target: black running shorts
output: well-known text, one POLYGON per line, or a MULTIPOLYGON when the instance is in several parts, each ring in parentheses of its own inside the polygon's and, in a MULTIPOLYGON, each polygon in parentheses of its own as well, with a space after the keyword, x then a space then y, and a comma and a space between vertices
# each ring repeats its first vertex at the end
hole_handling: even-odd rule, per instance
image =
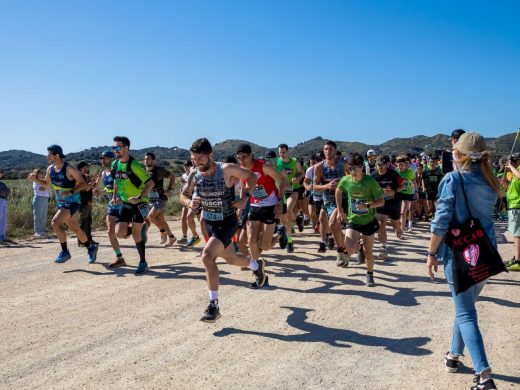
POLYGON ((364 225, 349 223, 347 224, 346 229, 351 229, 355 230, 359 232, 363 235, 366 236, 370 236, 377 232, 379 229, 379 224, 376 218, 374 221, 364 225))
POLYGON ((259 221, 265 224, 275 224, 275 215, 276 205, 272 206, 267 206, 259 207, 251 206, 249 213, 248 220, 253 221, 259 221))
POLYGON ((123 203, 120 208, 119 217, 117 222, 130 223, 132 222, 137 223, 144 223, 144 219, 148 213, 148 203, 141 203, 135 204, 127 203, 123 203))
POLYGON ((209 221, 205 220, 206 228, 208 232, 208 236, 217 238, 218 240, 222 242, 225 248, 232 242, 232 238, 235 234, 237 229, 238 222, 237 218, 235 214, 225 217, 223 221, 209 221))

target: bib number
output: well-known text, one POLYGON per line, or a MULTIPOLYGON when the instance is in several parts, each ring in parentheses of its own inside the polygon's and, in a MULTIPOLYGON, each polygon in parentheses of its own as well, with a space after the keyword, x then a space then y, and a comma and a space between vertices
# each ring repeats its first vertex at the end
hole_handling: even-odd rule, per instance
POLYGON ((264 187, 261 185, 256 187, 255 187, 253 191, 253 195, 256 199, 261 200, 266 199, 268 196, 266 192, 264 187))
POLYGON ((203 207, 202 214, 203 218, 208 221, 221 221, 224 219, 223 212, 221 207, 203 207))
POLYGON ((144 203, 138 205, 138 208, 143 218, 146 218, 148 214, 148 205, 144 203))
POLYGON ((369 213, 368 209, 359 209, 359 205, 364 204, 366 204, 366 201, 363 199, 352 199, 351 202, 351 210, 353 214, 360 215, 364 215, 369 213))
POLYGON ((155 190, 150 191, 148 195, 149 200, 152 202, 159 200, 159 195, 158 191, 154 189, 155 190))

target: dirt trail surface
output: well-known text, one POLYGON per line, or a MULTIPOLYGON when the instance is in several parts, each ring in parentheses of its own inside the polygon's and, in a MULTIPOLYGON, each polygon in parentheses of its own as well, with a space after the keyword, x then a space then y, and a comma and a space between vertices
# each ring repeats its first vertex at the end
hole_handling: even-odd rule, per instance
MULTIPOLYGON (((130 266, 114 270, 107 268, 114 256, 104 232, 96 232, 95 237, 101 244, 97 262, 89 266, 85 249, 76 247, 74 239, 68 239, 73 258, 64 264, 52 263, 60 248, 56 241, 24 241, 0 249, 1 272, 0 277, 0 389, 52 389, 237 389, 468 389, 472 379, 471 360, 466 355, 462 372, 453 375, 444 371, 442 359, 450 344, 453 308, 442 270, 437 283, 431 283, 426 273, 425 258, 428 237, 426 223, 421 223, 406 241, 396 241, 390 233, 390 259, 386 262, 377 261, 375 271, 376 288, 365 287, 365 266, 355 265, 343 270, 335 267, 335 252, 329 250, 324 256, 317 253, 317 235, 309 228, 295 236, 295 253, 289 254, 277 248, 267 253, 270 287, 257 290, 248 289, 253 275, 232 266, 221 264, 221 319, 213 324, 199 322, 208 300, 204 272, 200 259, 202 245, 191 250, 177 247, 165 249, 160 246, 158 232, 152 229, 147 255, 151 271, 140 277, 134 275, 138 253, 128 240, 122 252, 130 266)), ((520 273, 499 274, 489 282, 478 305, 479 320, 489 358, 499 389, 520 388, 520 294, 520 273)), ((511 257, 512 245, 506 241, 502 226, 498 226, 501 252, 505 260, 511 257)), ((177 222, 174 233, 179 234, 177 222)))

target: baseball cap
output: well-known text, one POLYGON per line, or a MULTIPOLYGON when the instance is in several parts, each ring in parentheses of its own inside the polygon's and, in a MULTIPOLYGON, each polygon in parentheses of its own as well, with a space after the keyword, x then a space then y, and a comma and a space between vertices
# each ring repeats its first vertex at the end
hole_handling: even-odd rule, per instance
POLYGON ((520 154, 518 153, 513 153, 510 158, 509 160, 515 162, 519 160, 520 160, 520 154))
POLYGON ((115 154, 111 151, 110 150, 106 150, 102 152, 100 156, 102 157, 111 158, 115 158, 115 154))
POLYGON ((247 144, 243 143, 239 145, 238 146, 236 152, 237 153, 242 153, 251 154, 252 152, 251 146, 247 144))
POLYGON ((62 159, 66 157, 63 153, 62 147, 56 144, 52 144, 54 145, 51 145, 46 149, 54 155, 60 155, 60 156, 62 159))
POLYGON ((88 162, 84 161, 80 161, 77 165, 77 169, 80 170, 84 167, 89 166, 91 165, 88 162))
POLYGON ((479 155, 486 150, 486 144, 484 138, 480 134, 473 132, 466 132, 460 136, 459 141, 452 147, 455 149, 464 154, 469 155, 473 159, 477 157, 477 153, 479 155))
POLYGON ((376 159, 376 164, 382 164, 380 163, 387 164, 390 160, 388 156, 378 156, 376 159))
POLYGON ((270 151, 266 154, 266 158, 276 158, 277 156, 275 152, 274 151, 270 151))
POLYGON ((465 131, 461 129, 457 129, 451 132, 451 138, 457 140, 465 133, 465 131))
POLYGON ((375 150, 371 149, 367 151, 367 156, 376 155, 376 154, 375 150))

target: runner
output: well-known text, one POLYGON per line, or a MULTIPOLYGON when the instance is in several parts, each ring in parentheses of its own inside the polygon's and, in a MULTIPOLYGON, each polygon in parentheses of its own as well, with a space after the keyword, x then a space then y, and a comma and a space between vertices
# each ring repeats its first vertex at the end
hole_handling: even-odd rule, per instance
POLYGON ((367 161, 363 164, 365 164, 365 173, 368 175, 373 176, 377 171, 376 164, 376 160, 377 156, 375 150, 371 149, 367 151, 367 161))
POLYGON ((288 144, 279 144, 278 149, 279 157, 276 162, 278 171, 285 169, 290 184, 285 193, 287 208, 287 212, 283 214, 281 219, 287 233, 287 238, 288 242, 287 247, 287 252, 291 254, 294 250, 294 247, 292 235, 292 226, 296 219, 297 207, 299 195, 299 188, 301 188, 300 180, 304 177, 304 172, 299 162, 296 158, 290 157, 288 144))
MULTIPOLYGON (((195 218, 197 217, 197 213, 187 207, 183 207, 181 217, 181 226, 183 237, 177 240, 177 243, 190 247, 197 245, 201 241, 196 229, 196 225, 195 218), (192 234, 191 238, 188 240, 187 236, 188 230, 188 226, 192 234)), ((188 159, 184 164, 184 172, 181 177, 181 182, 183 186, 187 183, 189 175, 193 168, 192 160, 188 159)), ((182 194, 182 188, 180 192, 182 194)))
POLYGON ((318 216, 321 209, 322 200, 322 196, 321 192, 313 190, 314 178, 315 165, 323 160, 321 159, 318 154, 314 155, 314 153, 309 160, 309 168, 306 170, 305 177, 303 184, 305 188, 308 193, 308 212, 310 217, 312 221, 315 232, 319 232, 319 220, 318 216))
MULTIPOLYGON (((341 229, 341 223, 337 217, 338 213, 337 207, 343 208, 343 202, 337 205, 335 194, 338 183, 345 175, 345 165, 343 159, 337 157, 336 143, 332 141, 327 141, 324 145, 323 150, 325 159, 322 162, 315 165, 314 180, 313 190, 322 193, 323 206, 320 211, 319 217, 320 223, 320 233, 321 239, 317 253, 325 253, 327 249, 327 233, 332 231, 337 248, 337 266, 342 267, 348 265, 348 257, 344 252, 343 236, 341 229)), ((328 243, 329 250, 334 248, 334 243, 328 243)))
MULTIPOLYGON (((250 254, 252 260, 259 260, 262 252, 270 249, 274 246, 273 236, 275 229, 275 220, 281 216, 283 209, 283 195, 289 183, 281 174, 277 172, 276 167, 263 161, 256 159, 252 156, 252 151, 250 145, 246 144, 240 144, 237 149, 237 158, 240 162, 242 168, 249 170, 255 174, 257 181, 250 197, 250 209, 247 221, 247 231, 250 254), (280 183, 278 187, 276 183, 280 183)), ((242 179, 242 196, 244 193, 246 180, 242 179)))
POLYGON ((424 170, 423 177, 423 186, 426 194, 428 213, 428 218, 433 218, 436 209, 437 199, 438 190, 440 182, 444 176, 441 169, 438 165, 439 161, 439 158, 435 156, 429 158, 428 163, 428 167, 424 170))
POLYGON ((202 216, 206 223, 207 230, 210 237, 202 252, 202 259, 206 272, 206 277, 209 293, 209 304, 200 321, 207 322, 214 322, 220 317, 219 302, 219 272, 216 262, 217 257, 222 257, 227 263, 242 267, 249 267, 255 275, 258 287, 263 286, 266 278, 263 260, 248 259, 244 254, 235 251, 231 242, 237 226, 236 207, 244 207, 247 195, 238 201, 234 202, 234 181, 238 179, 246 181, 245 193, 256 186, 256 175, 252 172, 232 164, 218 163, 213 160, 213 151, 210 143, 205 137, 195 141, 190 148, 191 156, 195 169, 194 174, 189 177, 180 197, 182 204, 192 209, 202 208, 202 216), (197 186, 197 194, 192 193, 197 186))
POLYGON ((68 163, 63 161, 65 156, 60 145, 52 145, 47 148, 48 151, 47 158, 51 164, 47 169, 44 180, 40 179, 33 173, 28 177, 32 180, 41 185, 47 186, 52 185, 55 192, 55 198, 58 209, 52 220, 51 225, 61 245, 61 251, 54 261, 57 263, 63 263, 70 259, 71 255, 67 246, 67 235, 61 224, 66 224, 76 235, 81 244, 87 248, 88 253, 89 263, 95 263, 98 249, 98 245, 94 243, 89 243, 88 239, 84 231, 80 227, 79 223, 80 195, 80 191, 86 188, 87 184, 78 169, 68 163))
MULTIPOLYGON (((93 190, 97 185, 97 181, 99 177, 96 172, 91 178, 90 173, 90 164, 85 161, 80 161, 76 166, 86 182, 86 188, 80 191, 80 208, 79 212, 80 218, 80 228, 84 231, 87 236, 89 243, 94 242, 92 236, 92 214, 93 190)), ((78 246, 81 246, 79 239, 78 240, 78 246)))
MULTIPOLYGON (((412 232, 412 225, 411 206, 414 199, 414 195, 415 191, 413 183, 415 177, 415 173, 409 166, 409 161, 407 155, 401 155, 397 157, 397 173, 404 179, 405 187, 399 194, 402 201, 401 208, 401 230, 404 231, 406 227, 407 227, 407 232, 412 232), (408 227, 406 224, 407 218, 408 216, 408 227)), ((404 238, 403 234, 400 238, 404 238)))
POLYGON ((129 154, 130 141, 127 137, 121 136, 117 136, 113 138, 114 144, 113 149, 117 158, 112 164, 112 175, 114 178, 114 190, 112 200, 112 204, 117 204, 120 198, 122 203, 118 219, 116 225, 116 234, 118 238, 126 238, 131 234, 138 252, 140 260, 135 274, 139 275, 144 273, 149 269, 145 257, 145 250, 146 238, 143 232, 143 227, 148 211, 148 195, 154 186, 154 182, 142 165, 129 154))
POLYGON ((373 253, 374 233, 379 230, 379 225, 375 215, 377 207, 383 207, 385 202, 384 197, 385 193, 376 180, 363 172, 364 165, 363 156, 357 153, 352 153, 350 160, 350 164, 351 174, 342 178, 337 187, 335 193, 336 203, 342 202, 342 193, 348 193, 348 217, 343 210, 340 210, 337 215, 339 222, 348 222, 345 236, 346 248, 348 255, 344 261, 346 267, 348 264, 348 257, 358 251, 359 239, 362 238, 365 255, 367 273, 366 284, 369 288, 375 286, 373 274, 374 260, 373 253))
POLYGON ((169 226, 165 218, 165 209, 168 200, 168 196, 171 195, 175 181, 175 177, 171 174, 171 172, 162 167, 157 166, 155 163, 156 158, 154 152, 146 152, 144 159, 144 163, 146 170, 154 182, 154 187, 148 195, 150 201, 149 206, 151 207, 148 216, 149 221, 154 224, 159 228, 161 235, 161 239, 160 244, 166 247, 171 247, 175 243, 176 239, 169 226), (164 187, 164 179, 169 178, 168 187, 165 191, 164 187))
POLYGON ((112 202, 114 194, 114 178, 112 174, 112 164, 115 158, 115 154, 111 151, 107 150, 100 155, 100 160, 103 170, 101 173, 102 193, 97 186, 95 190, 95 195, 104 199, 107 203, 106 214, 106 223, 110 244, 116 256, 116 260, 109 265, 110 268, 125 266, 126 264, 121 252, 119 242, 116 235, 115 228, 120 213, 121 205, 121 201, 118 196, 115 202, 112 202))
POLYGON ((376 208, 376 217, 379 223, 378 237, 382 246, 382 250, 379 255, 379 259, 386 259, 388 255, 387 238, 387 232, 386 225, 389 217, 392 228, 393 227, 397 237, 403 236, 400 227, 400 223, 401 201, 397 194, 400 190, 404 189, 404 181, 396 171, 388 169, 389 158, 386 156, 378 156, 375 163, 377 171, 373 176, 383 190, 385 202, 383 206, 376 208))

